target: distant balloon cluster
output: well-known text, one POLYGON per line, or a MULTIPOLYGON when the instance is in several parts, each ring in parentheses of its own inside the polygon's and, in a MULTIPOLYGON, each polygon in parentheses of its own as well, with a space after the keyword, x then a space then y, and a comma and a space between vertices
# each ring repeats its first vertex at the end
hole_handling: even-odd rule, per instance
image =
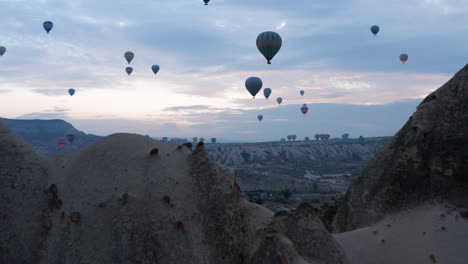
MULTIPOLYGON (((124 57, 128 63, 129 64, 131 64, 131 62, 134 58, 135 56, 133 52, 132 51, 128 51, 124 53, 124 57)), ((156 75, 159 71, 160 70, 160 66, 158 65, 152 65, 151 68, 152 72, 156 75)), ((129 66, 125 68, 126 73, 130 76, 132 74, 133 70, 133 68, 129 66)))
MULTIPOLYGON (((282 46, 282 38, 278 33, 271 31, 266 31, 259 34, 256 39, 256 45, 258 50, 266 60, 267 64, 271 64, 272 60, 280 50, 282 46)), ((261 90, 264 82, 258 77, 248 77, 245 82, 245 86, 247 90, 254 99, 261 90)), ((135 57, 134 52, 130 51, 124 52, 124 57, 128 64, 125 71, 129 77, 132 74, 134 70, 130 65, 135 57)), ((48 35, 54 27, 54 23, 50 21, 43 22, 43 27, 48 35)), ((263 96, 268 100, 273 91, 271 88, 263 88, 263 96)), ((380 32, 380 28, 377 24, 370 27, 371 32, 375 37, 380 32)), ((408 60, 408 54, 402 53, 399 57, 400 61, 405 65, 408 60)), ((308 113, 309 109, 306 103, 299 109, 304 116, 308 113)), ((151 70, 155 75, 160 71, 160 66, 156 64, 151 66, 151 70)), ((62 147, 65 145, 65 138, 59 138, 58 141, 59 146, 62 147)), ((0 56, 3 56, 7 50, 4 46, 0 46, 0 56)), ((71 97, 77 92, 72 87, 67 91, 71 97)), ((71 144, 76 136, 73 135, 67 135, 66 137, 71 144)), ((277 97, 276 101, 280 106, 283 101, 283 97, 277 97)), ((257 117, 258 121, 260 122, 265 118, 261 113, 257 117)), ((300 90, 299 94, 304 97, 305 91, 304 90, 300 90)), ((206 6, 211 0, 203 0, 206 6)), ((216 142, 216 138, 212 138, 210 142, 214 143, 216 142)), ((198 138, 193 138, 193 142, 197 142, 198 138)), ((204 142, 204 139, 200 137, 200 142, 204 142)))

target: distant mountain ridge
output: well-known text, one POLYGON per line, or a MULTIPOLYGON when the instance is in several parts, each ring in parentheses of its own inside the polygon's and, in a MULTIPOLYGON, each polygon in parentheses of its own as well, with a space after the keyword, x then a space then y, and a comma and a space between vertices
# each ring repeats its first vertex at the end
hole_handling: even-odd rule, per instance
POLYGON ((67 122, 59 119, 49 120, 23 120, 0 118, 0 122, 2 122, 13 130, 17 134, 20 136, 38 152, 47 154, 56 153, 78 149, 79 149, 94 143, 101 139, 103 137, 90 134, 87 134, 77 129, 67 122), (65 138, 68 133, 73 133, 76 135, 76 139, 71 143, 67 141, 65 147, 61 148, 58 146, 57 139, 60 138, 65 138))

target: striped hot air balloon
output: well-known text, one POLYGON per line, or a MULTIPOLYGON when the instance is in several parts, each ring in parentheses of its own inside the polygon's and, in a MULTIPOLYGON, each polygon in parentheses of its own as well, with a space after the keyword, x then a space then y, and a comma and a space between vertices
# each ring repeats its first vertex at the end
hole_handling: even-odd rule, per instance
POLYGON ((405 64, 406 63, 408 59, 408 55, 404 53, 400 55, 400 59, 403 64, 405 64))
POLYGON ((301 106, 301 111, 304 115, 305 116, 307 114, 308 110, 308 108, 306 104, 303 104, 302 108, 301 106))
POLYGON ((263 55, 267 60, 267 64, 271 64, 271 61, 280 49, 282 45, 282 41, 281 37, 278 33, 270 31, 267 31, 262 33, 257 37, 256 44, 258 49, 263 55))
POLYGON ((65 147, 66 142, 65 138, 58 138, 57 141, 59 147, 61 148, 65 147))
POLYGON ((76 139, 76 135, 74 133, 70 133, 66 135, 66 138, 70 143, 74 143, 72 142, 76 139))

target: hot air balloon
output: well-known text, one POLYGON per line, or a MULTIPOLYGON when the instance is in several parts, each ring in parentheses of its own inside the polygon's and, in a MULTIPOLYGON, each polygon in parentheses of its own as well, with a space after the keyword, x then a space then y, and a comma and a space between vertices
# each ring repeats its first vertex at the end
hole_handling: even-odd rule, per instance
POLYGON ((71 96, 73 96, 75 93, 75 89, 69 89, 68 92, 70 95, 71 96))
POLYGON ((281 104, 283 100, 282 97, 279 97, 275 100, 277 100, 278 104, 281 104))
POLYGON ((301 90, 300 93, 302 97, 304 94, 304 90, 301 90))
POLYGON ((70 133, 66 135, 66 138, 70 143, 74 143, 72 142, 76 139, 76 135, 74 133, 70 133))
POLYGON ((268 99, 272 92, 273 91, 269 88, 266 88, 263 90, 265 98, 268 99))
POLYGON ((245 82, 245 86, 252 96, 253 96, 254 99, 256 95, 261 89, 263 84, 261 79, 257 77, 249 77, 245 82))
POLYGON ((130 51, 128 51, 124 53, 124 57, 127 61, 129 65, 130 64, 134 57, 134 53, 130 51))
POLYGON ((321 136, 319 135, 321 134, 315 134, 315 136, 314 136, 316 140, 319 140, 321 136))
POLYGON ((307 135, 305 138, 305 141, 310 141, 310 139, 307 135))
POLYGON ((156 75, 160 69, 159 65, 153 65, 151 68, 154 74, 156 75))
POLYGON ((306 104, 303 104, 302 108, 301 106, 301 111, 305 116, 307 114, 308 110, 308 108, 306 104))
POLYGON ((211 138, 211 141, 213 144, 216 143, 216 138, 211 138))
POLYGON ((406 63, 408 59, 408 55, 406 54, 401 54, 400 57, 401 62, 404 64, 406 63))
POLYGON ((371 31, 374 35, 375 36, 376 36, 380 29, 379 26, 375 25, 373 25, 370 30, 371 30, 371 31))
POLYGON ((278 33, 269 31, 267 31, 258 35, 256 42, 257 47, 258 49, 263 55, 267 60, 267 64, 271 64, 271 61, 280 49, 282 45, 282 41, 281 37, 278 33))
POLYGON ((206 140, 204 138, 200 138, 199 140, 200 142, 204 142, 206 140))
POLYGON ((206 6, 207 4, 208 6, 208 4, 210 0, 203 0, 206 6))
POLYGON ((47 33, 48 35, 49 33, 52 29, 53 27, 53 23, 50 21, 46 21, 43 23, 43 27, 47 33))
POLYGON ((263 115, 259 114, 261 115, 257 115, 259 116, 257 117, 260 122, 262 121, 263 117, 263 115))
POLYGON ((57 141, 59 147, 62 148, 65 146, 66 142, 65 138, 58 138, 57 141))
POLYGON ((126 71, 129 76, 133 71, 133 68, 131 67, 126 67, 125 71, 126 71))
POLYGON ((7 49, 3 46, 0 46, 0 56, 3 56, 5 54, 6 50, 7 49))
POLYGON ((198 138, 197 137, 193 137, 193 142, 196 143, 198 142, 198 138))

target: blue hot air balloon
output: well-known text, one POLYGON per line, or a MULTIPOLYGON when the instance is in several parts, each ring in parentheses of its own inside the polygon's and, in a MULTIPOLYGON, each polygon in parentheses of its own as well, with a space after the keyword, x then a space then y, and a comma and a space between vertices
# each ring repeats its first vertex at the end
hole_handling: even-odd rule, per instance
POLYGON ((263 90, 265 98, 268 99, 270 96, 272 92, 273 91, 269 88, 266 88, 263 90))
POLYGON ((69 89, 68 91, 71 96, 73 96, 75 93, 75 89, 69 89))
POLYGON ((404 53, 400 55, 400 59, 403 64, 405 64, 406 63, 408 59, 408 55, 404 53))
POLYGON ((127 61, 129 65, 130 64, 134 57, 134 53, 130 51, 128 51, 124 53, 124 57, 127 61))
POLYGON ((53 23, 50 21, 46 21, 43 23, 43 27, 47 33, 48 35, 49 33, 52 29, 53 27, 53 23))
POLYGON ((300 93, 302 97, 304 94, 304 90, 301 90, 300 93))
POLYGON ((375 35, 373 36, 376 36, 380 29, 379 26, 375 25, 374 24, 371 28, 371 32, 375 35))
POLYGON ((256 94, 261 90, 263 84, 261 79, 257 77, 250 77, 246 80, 245 85, 246 88, 250 93, 255 99, 256 94))
POLYGON ((6 50, 7 49, 3 46, 0 46, 0 56, 3 56, 5 54, 6 50))
POLYGON ((126 71, 129 76, 133 71, 133 68, 131 67, 126 67, 125 71, 126 71))
POLYGON ((211 1, 209 0, 203 0, 206 6, 207 5, 209 5, 207 4, 211 1))
POLYGON ((151 68, 154 74, 156 75, 160 69, 159 65, 153 65, 151 68))
POLYGON ((283 100, 282 97, 279 97, 275 100, 277 100, 278 104, 281 104, 283 100))
POLYGON ((257 117, 260 122, 263 120, 263 115, 259 114, 261 115, 257 115, 259 116, 257 117))
POLYGON ((281 37, 278 33, 269 31, 261 33, 257 38, 256 43, 258 49, 263 55, 267 60, 267 64, 271 64, 271 61, 280 49, 282 45, 282 41, 281 37))

